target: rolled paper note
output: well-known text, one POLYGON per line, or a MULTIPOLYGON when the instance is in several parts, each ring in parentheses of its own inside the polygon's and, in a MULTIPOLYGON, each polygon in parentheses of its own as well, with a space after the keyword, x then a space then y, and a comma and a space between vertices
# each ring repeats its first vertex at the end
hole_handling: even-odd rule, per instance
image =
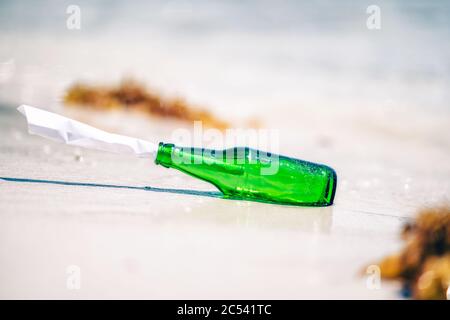
POLYGON ((134 154, 140 157, 156 157, 157 145, 144 140, 106 132, 75 120, 50 112, 37 108, 25 105, 21 105, 18 109, 27 119, 29 133, 67 144, 82 147, 104 151, 127 154, 134 154))
POLYGON ((167 168, 173 168, 213 184, 222 192, 225 198, 250 200, 264 202, 304 206, 328 206, 333 204, 337 183, 337 176, 333 169, 325 165, 305 161, 244 147, 237 147, 224 150, 217 150, 176 146, 172 144, 159 143, 159 145, 143 140, 106 132, 74 120, 30 106, 22 105, 18 109, 27 119, 29 133, 38 135, 68 144, 88 148, 119 153, 134 154, 138 156, 153 158, 154 162, 167 168))

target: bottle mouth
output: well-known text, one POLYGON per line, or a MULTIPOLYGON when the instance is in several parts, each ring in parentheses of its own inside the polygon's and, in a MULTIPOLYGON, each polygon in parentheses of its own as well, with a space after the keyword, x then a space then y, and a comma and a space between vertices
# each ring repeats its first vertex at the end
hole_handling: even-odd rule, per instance
POLYGON ((172 161, 172 151, 175 145, 171 144, 165 144, 161 141, 158 146, 157 156, 156 154, 155 162, 157 165, 161 165, 168 168, 171 165, 172 161))

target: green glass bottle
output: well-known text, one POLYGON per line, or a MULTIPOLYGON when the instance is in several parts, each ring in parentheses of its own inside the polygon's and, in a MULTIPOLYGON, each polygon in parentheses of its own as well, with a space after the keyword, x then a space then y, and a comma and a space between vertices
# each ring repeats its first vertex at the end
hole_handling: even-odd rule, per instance
POLYGON ((200 179, 212 183, 223 193, 226 198, 240 199, 293 205, 312 206, 327 206, 332 205, 336 189, 337 179, 335 171, 330 167, 305 161, 277 155, 249 148, 240 147, 223 150, 216 150, 199 148, 179 147, 172 144, 160 143, 155 162, 168 168, 174 168, 200 179))

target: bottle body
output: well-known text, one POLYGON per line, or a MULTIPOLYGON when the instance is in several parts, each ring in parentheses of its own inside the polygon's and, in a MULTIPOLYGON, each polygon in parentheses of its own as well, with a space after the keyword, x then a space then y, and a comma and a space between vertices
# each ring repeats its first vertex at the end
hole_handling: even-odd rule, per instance
POLYGON ((327 206, 333 203, 337 180, 335 171, 327 166, 265 152, 249 148, 241 147, 219 150, 179 147, 169 144, 160 143, 155 163, 166 167, 174 168, 193 176, 211 183, 217 187, 224 195, 224 197, 285 204, 311 206, 327 206))

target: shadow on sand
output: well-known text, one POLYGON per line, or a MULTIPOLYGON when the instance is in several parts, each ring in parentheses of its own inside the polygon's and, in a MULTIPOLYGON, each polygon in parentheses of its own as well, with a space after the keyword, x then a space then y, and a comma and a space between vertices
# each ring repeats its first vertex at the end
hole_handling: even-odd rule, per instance
POLYGON ((129 186, 125 185, 103 184, 91 183, 77 182, 73 182, 53 180, 30 179, 24 178, 0 177, 1 180, 12 182, 29 183, 54 184, 58 185, 90 187, 106 188, 130 189, 148 191, 169 193, 189 195, 201 196, 217 198, 223 198, 223 194, 221 192, 207 191, 202 191, 183 189, 161 188, 146 186, 129 186))

